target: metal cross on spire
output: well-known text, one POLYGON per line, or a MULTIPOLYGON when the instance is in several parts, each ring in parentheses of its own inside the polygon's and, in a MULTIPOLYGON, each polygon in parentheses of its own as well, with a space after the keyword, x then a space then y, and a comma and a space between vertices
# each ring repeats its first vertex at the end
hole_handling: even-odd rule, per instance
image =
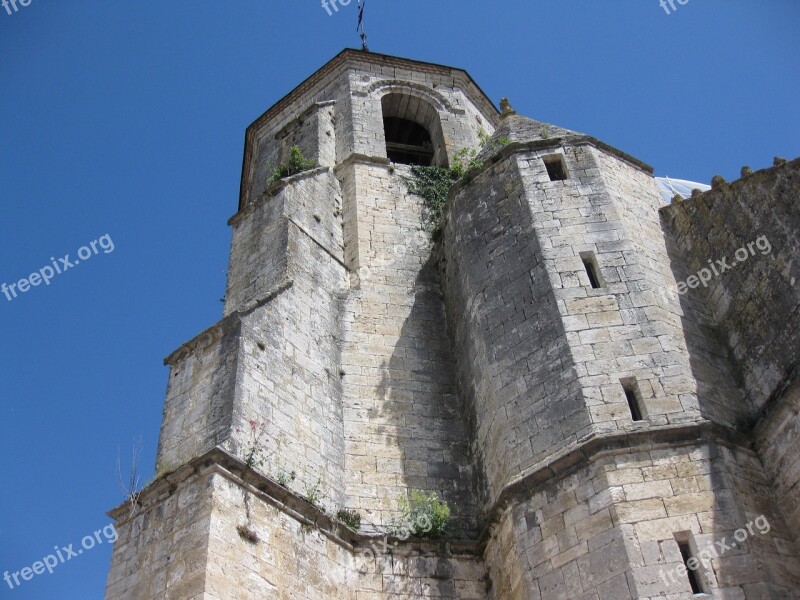
POLYGON ((357 32, 361 31, 360 32, 360 37, 362 41, 362 51, 369 52, 369 49, 367 43, 367 36, 364 25, 364 13, 366 2, 366 0, 358 0, 358 17, 357 32))

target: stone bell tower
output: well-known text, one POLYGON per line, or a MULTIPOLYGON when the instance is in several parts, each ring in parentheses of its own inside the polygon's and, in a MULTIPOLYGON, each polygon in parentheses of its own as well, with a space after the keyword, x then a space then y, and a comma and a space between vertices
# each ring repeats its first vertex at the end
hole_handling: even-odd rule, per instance
POLYGON ((740 429, 750 410, 721 341, 709 332, 687 336, 687 318, 674 292, 675 280, 659 213, 659 195, 650 167, 594 138, 518 116, 507 102, 501 114, 464 70, 361 51, 344 50, 256 120, 247 130, 238 212, 231 217, 232 243, 223 318, 166 359, 170 372, 157 458, 157 477, 136 500, 114 510, 118 533, 105 599, 384 599, 395 598, 531 599, 688 598, 696 585, 720 598, 789 598, 797 579, 796 552, 758 457, 740 429), (427 228, 430 215, 423 199, 409 192, 412 165, 448 167, 461 150, 484 146, 479 162, 450 192, 440 237, 434 242, 427 228), (453 509, 447 535, 434 539, 384 537, 401 515, 399 500, 412 490, 435 493, 453 509), (767 514, 777 533, 752 539, 691 578, 668 576, 706 542, 749 522, 757 514, 767 514), (273 166, 287 163, 296 147, 314 166, 278 180, 273 166), (336 518, 340 510, 356 511, 363 520, 355 532, 336 518))

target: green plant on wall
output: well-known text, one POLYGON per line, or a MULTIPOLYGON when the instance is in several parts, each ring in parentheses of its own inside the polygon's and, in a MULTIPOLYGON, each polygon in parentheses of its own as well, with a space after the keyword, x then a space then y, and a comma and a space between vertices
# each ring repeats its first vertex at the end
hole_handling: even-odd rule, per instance
POLYGON ((361 516, 357 511, 343 508, 341 508, 337 511, 336 518, 340 521, 347 527, 353 531, 358 531, 361 524, 361 516))
POLYGON ((321 487, 322 483, 321 478, 318 478, 315 484, 306 484, 303 496, 306 501, 315 506, 323 512, 326 512, 322 505, 323 495, 321 487))
POLYGON ((428 212, 427 219, 430 226, 432 237, 437 240, 440 235, 443 211, 447 201, 449 192, 453 184, 461 177, 450 168, 422 166, 411 166, 412 178, 405 178, 409 192, 423 198, 425 206, 428 212))
POLYGON ((401 514, 401 529, 411 533, 418 537, 440 537, 446 533, 447 525, 451 514, 451 510, 447 502, 441 500, 435 492, 426 493, 418 490, 411 490, 409 497, 401 496, 398 503, 401 514))
POLYGON ((271 167, 271 174, 267 182, 267 186, 271 185, 280 180, 313 168, 317 165, 313 159, 306 159, 299 147, 296 145, 291 148, 289 157, 287 161, 276 166, 271 167))
POLYGON ((266 423, 250 420, 247 429, 237 427, 236 432, 248 435, 243 450, 244 454, 243 458, 247 467, 254 469, 263 466, 269 456, 266 452, 265 443, 266 423))
POLYGON ((296 477, 296 473, 294 470, 287 472, 281 469, 277 472, 275 476, 275 480, 282 486, 286 487, 290 481, 294 481, 296 477))
MULTIPOLYGON (((470 172, 481 168, 483 164, 478 158, 478 154, 491 143, 491 138, 486 132, 482 131, 478 133, 480 149, 463 148, 455 152, 450 168, 431 166, 412 166, 411 171, 413 177, 405 179, 409 192, 423 198, 428 214, 427 218, 433 240, 440 238, 443 214, 450 190, 455 183, 470 172)), ((492 150, 509 143, 509 139, 504 137, 497 140, 492 146, 492 150)))

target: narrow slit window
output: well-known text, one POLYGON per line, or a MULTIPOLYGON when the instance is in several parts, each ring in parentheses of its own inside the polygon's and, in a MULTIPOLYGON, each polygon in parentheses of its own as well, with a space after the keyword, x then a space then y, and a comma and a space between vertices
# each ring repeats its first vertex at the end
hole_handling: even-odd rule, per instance
POLYGON ((595 256, 592 252, 585 252, 580 254, 583 264, 591 285, 595 289, 601 288, 603 284, 595 256))
POLYGON ((552 154, 554 155, 545 156, 543 159, 548 175, 551 181, 560 181, 568 179, 568 175, 563 155, 559 154, 552 154))
POLYGON ((699 562, 697 558, 693 556, 688 541, 682 542, 678 541, 678 546, 685 566, 687 571, 687 575, 693 594, 703 594, 704 592, 700 579, 696 570, 699 562), (695 569, 691 568, 689 564, 690 560, 694 560, 695 564, 695 569))
POLYGON ((620 380, 622 386, 629 406, 632 420, 636 422, 645 420, 645 417, 640 400, 640 395, 637 384, 634 378, 620 380))

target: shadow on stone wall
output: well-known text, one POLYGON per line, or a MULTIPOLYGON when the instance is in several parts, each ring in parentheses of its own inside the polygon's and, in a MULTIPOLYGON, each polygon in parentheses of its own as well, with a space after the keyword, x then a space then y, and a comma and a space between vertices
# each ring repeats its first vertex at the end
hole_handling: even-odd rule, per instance
POLYGON ((424 264, 414 282, 411 310, 402 327, 399 339, 390 358, 381 365, 381 378, 375 392, 380 407, 370 410, 370 418, 379 417, 381 421, 395 424, 378 426, 376 430, 390 440, 394 434, 402 454, 402 477, 408 488, 436 492, 450 505, 453 515, 451 535, 472 537, 476 534, 477 522, 475 470, 469 457, 469 447, 462 403, 455 382, 455 366, 449 338, 438 270, 432 255, 424 264))
MULTIPOLYGON (((721 310, 727 323, 747 321, 743 332, 753 326, 748 315, 753 299, 741 282, 759 280, 753 271, 759 265, 737 265, 739 271, 717 277, 708 288, 699 287, 677 297, 682 314, 681 323, 689 354, 692 373, 697 382, 698 404, 704 417, 722 426, 720 443, 707 439, 704 444, 713 503, 708 522, 702 523, 703 534, 697 538, 711 544, 724 538, 733 539, 734 532, 743 528, 758 515, 763 515, 772 526, 769 535, 749 535, 746 543, 722 555, 713 564, 719 588, 741 586, 745 593, 777 598, 791 597, 791 590, 800 587, 800 564, 797 560, 798 550, 787 524, 782 507, 784 500, 776 496, 769 469, 753 450, 751 442, 759 411, 743 369, 752 368, 747 362, 754 347, 759 341, 745 334, 732 349, 730 334, 718 321, 721 310), (743 364, 736 352, 747 357, 743 364)), ((675 282, 684 282, 710 261, 731 257, 740 246, 755 239, 760 233, 751 213, 736 213, 742 208, 728 198, 716 205, 710 200, 691 199, 662 209, 662 225, 675 282)), ((756 302, 759 313, 772 313, 769 303, 756 302)), ((768 197, 752 196, 749 201, 768 205, 768 197)), ((713 190, 703 195, 707 199, 720 191, 713 190)), ((774 315, 768 315, 765 320, 774 321, 774 315)))

